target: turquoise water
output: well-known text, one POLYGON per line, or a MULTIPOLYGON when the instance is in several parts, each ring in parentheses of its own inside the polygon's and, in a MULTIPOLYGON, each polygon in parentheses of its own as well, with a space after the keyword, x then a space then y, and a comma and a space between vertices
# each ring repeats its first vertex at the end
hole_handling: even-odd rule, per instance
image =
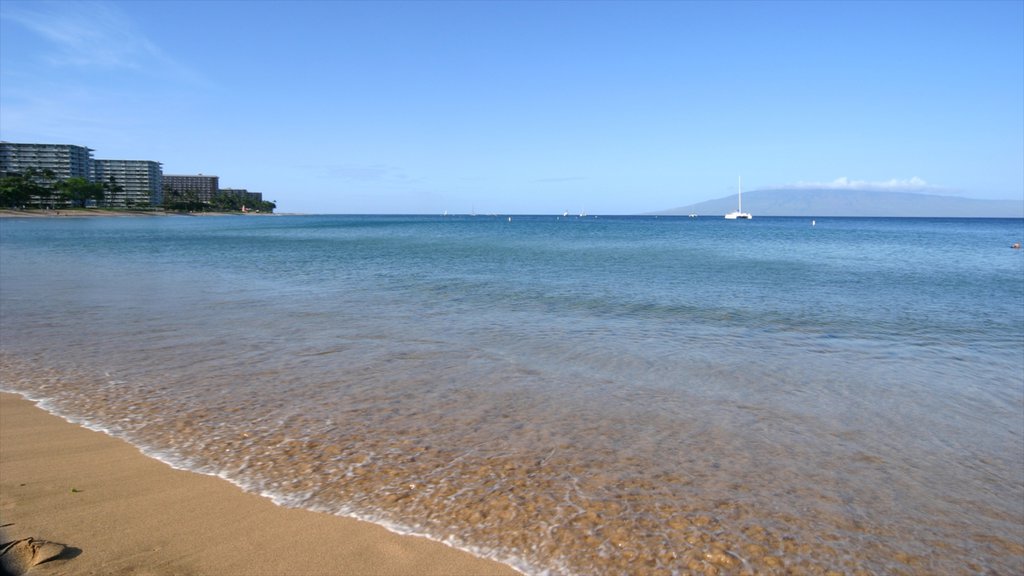
POLYGON ((367 518, 396 530, 424 534, 534 573, 807 573, 1010 574, 1024 572, 1024 253, 1008 246, 1024 239, 1022 220, 848 219, 759 218, 748 222, 713 218, 276 216, 0 220, 0 352, 2 387, 43 401, 48 409, 131 441, 176 466, 217 474, 284 504, 367 518))

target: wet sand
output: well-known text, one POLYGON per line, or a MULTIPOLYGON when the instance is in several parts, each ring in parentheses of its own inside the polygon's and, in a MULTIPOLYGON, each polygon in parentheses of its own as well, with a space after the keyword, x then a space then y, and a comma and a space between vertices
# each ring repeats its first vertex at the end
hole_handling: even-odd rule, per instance
POLYGON ((17 395, 0 392, 0 542, 30 537, 66 545, 61 556, 30 568, 30 575, 79 574, 224 574, 277 574, 510 575, 518 573, 504 565, 481 559, 428 539, 394 534, 373 524, 321 513, 280 507, 260 496, 250 494, 219 478, 178 470, 147 457, 125 442, 69 423, 42 410, 17 395))

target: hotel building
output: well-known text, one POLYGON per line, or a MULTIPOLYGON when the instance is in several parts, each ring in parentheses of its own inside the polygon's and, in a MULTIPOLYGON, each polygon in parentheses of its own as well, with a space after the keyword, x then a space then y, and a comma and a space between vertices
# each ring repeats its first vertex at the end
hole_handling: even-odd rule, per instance
MULTIPOLYGON (((0 177, 24 173, 34 169, 39 173, 35 179, 40 184, 52 189, 57 183, 73 178, 79 178, 106 185, 101 205, 121 208, 144 207, 161 207, 169 193, 172 201, 185 200, 211 204, 221 190, 218 176, 196 175, 163 175, 161 162, 142 160, 92 159, 93 150, 82 145, 14 143, 0 141, 0 177), (46 171, 53 176, 48 178, 42 175, 46 171)), ((244 189, 224 189, 225 193, 233 194, 245 202, 257 203, 262 201, 262 193, 249 192, 244 189)), ((53 195, 46 201, 52 206, 57 195, 53 195)), ((33 202, 42 200, 36 197, 33 202)))
POLYGON ((241 201, 250 203, 250 205, 262 202, 262 193, 258 192, 250 192, 246 189, 220 188, 220 193, 232 195, 240 199, 241 201))
POLYGON ((53 182, 77 177, 92 181, 93 177, 92 168, 92 149, 83 146, 59 144, 28 144, 0 142, 0 176, 23 173, 33 168, 41 172, 49 169, 53 174, 53 182))
POLYGON ((219 192, 219 176, 207 176, 201 174, 197 175, 163 175, 163 188, 165 193, 175 193, 184 196, 188 193, 195 194, 195 199, 201 202, 211 202, 216 194, 219 192))
POLYGON ((108 188, 105 192, 104 205, 114 207, 128 208, 142 206, 160 206, 163 201, 163 177, 160 163, 155 161, 137 160, 113 160, 99 159, 93 161, 94 181, 105 184, 116 184, 117 190, 108 188))

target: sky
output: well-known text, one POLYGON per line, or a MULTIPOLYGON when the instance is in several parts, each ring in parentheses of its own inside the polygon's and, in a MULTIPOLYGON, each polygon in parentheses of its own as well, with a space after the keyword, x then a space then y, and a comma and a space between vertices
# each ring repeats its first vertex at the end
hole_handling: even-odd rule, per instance
POLYGON ((165 174, 217 174, 221 186, 261 192, 284 213, 545 213, 636 214, 678 207, 733 194, 742 175, 744 191, 785 187, 894 190, 980 198, 1024 200, 1024 1, 906 2, 707 2, 487 1, 463 2, 203 1, 55 2, 0 1, 0 141, 88 145, 96 158, 160 161, 165 174))

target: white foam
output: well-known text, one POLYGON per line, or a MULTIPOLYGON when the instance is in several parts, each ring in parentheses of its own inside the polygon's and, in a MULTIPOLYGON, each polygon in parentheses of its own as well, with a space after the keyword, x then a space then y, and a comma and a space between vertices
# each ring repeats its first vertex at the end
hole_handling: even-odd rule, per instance
POLYGON ((128 443, 137 448, 145 456, 159 461, 174 469, 216 477, 228 482, 249 493, 255 493, 282 507, 307 510, 350 518, 378 525, 398 535, 424 538, 476 556, 504 564, 527 576, 551 576, 570 573, 561 569, 554 571, 534 566, 520 557, 489 548, 472 545, 452 535, 439 536, 418 530, 410 526, 395 522, 377 515, 366 513, 347 505, 338 510, 308 503, 312 493, 306 493, 286 495, 262 488, 255 484, 242 482, 219 470, 214 470, 168 451, 155 449, 134 443, 116 430, 62 411, 48 398, 38 397, 22 391, 0 387, 0 392, 15 394, 33 403, 43 410, 68 422, 90 430, 100 432, 128 443))

